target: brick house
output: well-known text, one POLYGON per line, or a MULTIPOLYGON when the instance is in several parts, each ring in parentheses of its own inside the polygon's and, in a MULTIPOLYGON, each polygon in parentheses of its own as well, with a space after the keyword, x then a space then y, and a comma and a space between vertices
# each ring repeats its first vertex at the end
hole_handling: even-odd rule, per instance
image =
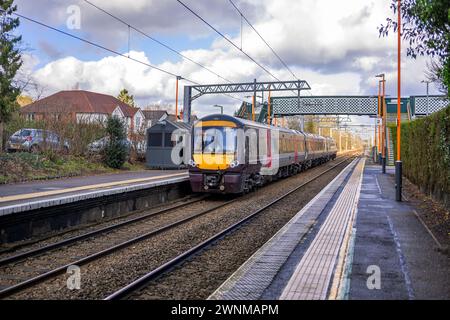
POLYGON ((136 132, 146 127, 145 117, 141 109, 130 106, 122 102, 113 96, 81 90, 71 90, 69 91, 61 91, 47 97, 34 102, 21 108, 20 113, 29 120, 40 120, 47 119, 59 121, 72 121, 88 123, 103 122, 110 116, 116 116, 123 120, 127 125, 127 130, 129 133, 136 132))

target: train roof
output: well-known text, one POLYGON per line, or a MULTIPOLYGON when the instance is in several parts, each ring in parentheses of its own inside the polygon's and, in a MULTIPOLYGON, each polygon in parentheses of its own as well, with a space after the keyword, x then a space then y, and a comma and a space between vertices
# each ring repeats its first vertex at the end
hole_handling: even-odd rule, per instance
POLYGON ((326 139, 325 137, 318 135, 304 132, 299 130, 295 130, 281 127, 274 126, 261 123, 228 115, 224 114, 211 114, 199 119, 196 123, 203 121, 217 120, 228 121, 235 123, 239 127, 248 126, 261 128, 266 129, 269 127, 273 130, 277 130, 283 132, 302 134, 309 138, 321 140, 319 139, 326 139))
POLYGON ((229 121, 235 123, 238 127, 247 126, 257 127, 261 128, 266 129, 269 127, 273 130, 277 130, 287 132, 302 132, 295 130, 269 125, 257 122, 228 115, 222 114, 212 114, 199 119, 198 122, 202 121, 217 120, 229 121))

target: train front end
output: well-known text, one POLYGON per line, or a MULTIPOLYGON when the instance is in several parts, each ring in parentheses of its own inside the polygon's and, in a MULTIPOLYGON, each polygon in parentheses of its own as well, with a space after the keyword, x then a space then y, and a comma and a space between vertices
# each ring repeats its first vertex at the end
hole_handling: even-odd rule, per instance
POLYGON ((192 158, 189 164, 189 170, 190 182, 193 192, 222 193, 239 193, 242 189, 242 167, 237 158, 237 132, 239 125, 233 117, 221 115, 219 116, 209 116, 202 119, 194 125, 192 134, 193 138, 193 149, 192 158))

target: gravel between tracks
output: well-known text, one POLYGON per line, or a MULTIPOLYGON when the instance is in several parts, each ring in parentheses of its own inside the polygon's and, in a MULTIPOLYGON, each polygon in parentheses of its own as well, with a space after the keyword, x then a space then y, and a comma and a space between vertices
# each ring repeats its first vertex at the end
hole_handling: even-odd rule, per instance
POLYGON ((111 231, 88 238, 66 246, 49 251, 34 257, 32 257, 0 267, 0 285, 5 286, 9 286, 26 279, 58 267, 72 262, 132 238, 191 215, 203 210, 214 207, 226 201, 220 200, 206 200, 194 203, 136 222, 130 224, 111 231))
POLYGON ((258 249, 265 243, 342 170, 350 162, 344 162, 339 168, 328 173, 278 203, 239 229, 205 250, 190 261, 186 262, 171 272, 154 281, 150 285, 129 297, 131 299, 206 299, 211 294, 239 267, 258 249))
POLYGON ((194 200, 188 196, 172 201, 159 204, 151 208, 144 209, 127 213, 123 215, 115 217, 107 218, 97 222, 84 224, 64 229, 64 231, 57 231, 51 232, 43 236, 10 243, 6 243, 0 244, 0 259, 2 259, 34 249, 58 242, 62 240, 80 235, 130 219, 142 216, 150 212, 155 212, 162 209, 171 207, 194 200))
MULTIPOLYGON (((234 203, 169 231, 128 247, 101 259, 81 266, 81 289, 71 291, 66 288, 67 275, 62 275, 16 294, 11 298, 56 299, 101 299, 142 275, 228 226, 296 186, 333 165, 329 163, 320 167, 314 168, 296 176, 269 185, 240 199, 234 203)), ((199 268, 191 268, 187 277, 177 278, 177 271, 170 274, 167 282, 162 280, 149 287, 141 297, 148 298, 204 298, 222 282, 230 274, 282 226, 304 205, 343 169, 343 163, 339 168, 331 171, 296 193, 281 205, 258 218, 218 244, 216 247, 226 246, 223 252, 219 252, 207 259, 208 263, 199 264, 199 268), (225 245, 229 239, 237 237, 235 242, 225 245), (259 226, 259 219, 264 219, 259 226), (218 259, 221 263, 213 262, 218 259), (203 281, 196 281, 202 277, 203 281), (174 281, 169 280, 175 277, 174 281)), ((80 248, 73 246, 74 254, 80 255, 80 248)), ((216 252, 216 250, 207 250, 199 258, 210 252, 216 252)), ((183 268, 179 270, 185 273, 187 269, 183 268)), ((105 237, 102 242, 108 242, 105 237)))

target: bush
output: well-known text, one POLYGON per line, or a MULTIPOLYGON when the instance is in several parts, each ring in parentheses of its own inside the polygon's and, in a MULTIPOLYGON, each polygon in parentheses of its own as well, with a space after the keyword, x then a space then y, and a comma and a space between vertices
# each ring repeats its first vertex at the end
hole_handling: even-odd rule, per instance
POLYGON ((8 123, 5 129, 4 144, 12 134, 22 128, 31 128, 48 130, 56 133, 60 137, 62 141, 68 141, 69 145, 69 152, 71 155, 80 156, 86 155, 87 147, 89 143, 105 136, 105 127, 100 123, 77 123, 61 119, 56 121, 52 121, 48 119, 44 120, 38 120, 32 121, 28 120, 16 113, 8 123))
MULTIPOLYGON (((422 191, 428 193, 436 199, 443 202, 448 207, 450 207, 450 105, 448 107, 427 117, 404 123, 401 126, 401 158, 403 162, 403 173, 409 180, 421 188, 422 191)), ((395 154, 397 141, 396 129, 394 125, 391 129, 395 154)))
POLYGON ((116 117, 109 117, 106 124, 106 129, 107 135, 109 139, 103 151, 104 155, 104 161, 107 166, 118 169, 122 167, 126 160, 128 156, 128 149, 126 141, 126 131, 124 123, 120 119, 116 117))

